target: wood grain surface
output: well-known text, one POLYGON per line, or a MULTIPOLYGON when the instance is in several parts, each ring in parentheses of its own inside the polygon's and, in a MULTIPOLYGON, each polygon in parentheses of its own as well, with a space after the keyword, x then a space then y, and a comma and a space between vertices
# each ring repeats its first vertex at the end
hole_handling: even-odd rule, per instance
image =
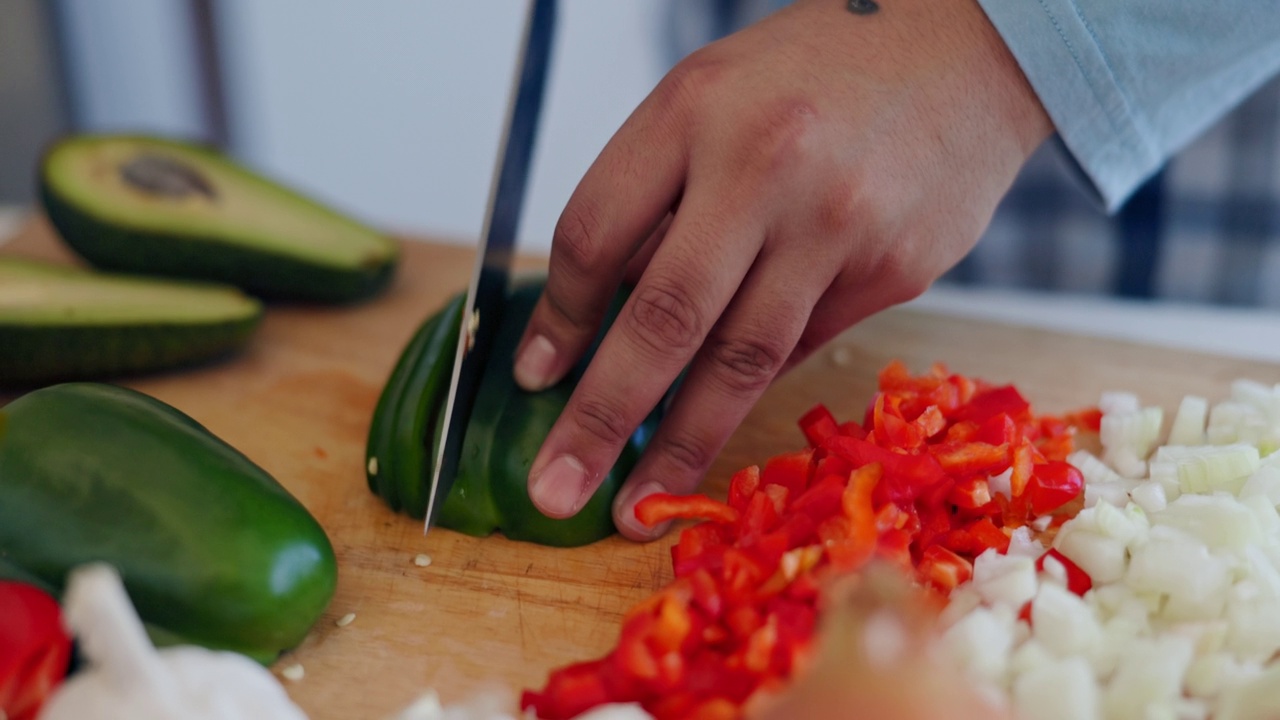
MULTIPOLYGON (((669 538, 641 546, 614 538, 587 548, 560 551, 492 538, 480 540, 437 529, 424 537, 419 522, 393 514, 365 487, 365 436, 377 395, 401 348, 423 317, 466 284, 473 255, 470 248, 406 241, 404 263, 392 289, 381 298, 352 308, 272 306, 260 331, 244 354, 207 367, 120 381, 182 409, 277 477, 322 523, 334 544, 341 572, 336 597, 305 643, 274 667, 302 664, 305 678, 286 683, 291 694, 314 720, 380 718, 410 702, 423 689, 434 686, 446 700, 460 700, 482 688, 501 687, 510 693, 541 684, 552 667, 600 655, 612 645, 624 610, 670 580, 669 538), (432 558, 428 568, 413 564, 420 553, 432 558), (338 628, 336 619, 354 612, 351 624, 338 628)), ((1184 393, 1223 398, 1232 379, 1245 376, 1270 383, 1280 381, 1278 366, 897 310, 886 311, 851 330, 772 386, 719 456, 704 485, 708 492, 721 495, 732 471, 803 444, 794 421, 815 402, 823 401, 842 419, 860 419, 881 367, 897 357, 919 372, 935 361, 992 381, 1016 383, 1039 412, 1058 412, 1094 403, 1102 390, 1127 389, 1172 410, 1184 393)), ((0 252, 75 262, 40 221, 0 252)), ((524 266, 538 269, 542 261, 533 257, 524 266)))

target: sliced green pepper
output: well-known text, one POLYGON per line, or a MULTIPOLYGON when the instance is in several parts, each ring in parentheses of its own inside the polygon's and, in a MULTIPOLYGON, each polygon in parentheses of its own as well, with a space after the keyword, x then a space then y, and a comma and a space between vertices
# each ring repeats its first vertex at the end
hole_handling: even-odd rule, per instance
POLYGON ((368 459, 366 474, 370 488, 395 510, 402 510, 414 517, 423 518, 427 507, 426 484, 416 479, 426 477, 435 453, 427 453, 423 439, 434 436, 450 378, 451 364, 457 347, 464 296, 457 295, 441 310, 426 321, 413 336, 396 365, 382 393, 372 420, 367 447, 368 459))
MULTIPOLYGON (((589 544, 616 532, 611 515, 611 503, 627 474, 635 464, 660 418, 657 409, 631 438, 594 496, 578 514, 566 519, 550 519, 537 510, 527 495, 527 477, 537 450, 565 406, 595 348, 558 385, 537 393, 524 392, 513 380, 514 352, 542 289, 542 281, 520 283, 512 291, 504 308, 489 362, 469 418, 456 480, 441 508, 437 525, 470 535, 485 536, 498 531, 511 539, 564 547, 589 544)), ((421 519, 426 510, 395 503, 391 498, 426 488, 439 426, 438 420, 429 425, 415 424, 413 429, 431 427, 429 434, 395 433, 394 441, 387 440, 397 423, 393 416, 399 414, 402 432, 407 414, 396 410, 405 403, 430 409, 433 416, 442 410, 444 390, 405 384, 397 375, 408 371, 401 368, 451 367, 453 352, 438 354, 424 344, 411 341, 394 370, 376 410, 369 440, 371 467, 384 477, 371 478, 371 486, 394 508, 421 519), (392 452, 399 456, 390 466, 384 459, 392 452)), ((611 305, 605 323, 606 330, 622 306, 622 294, 611 305)), ((424 324, 419 334, 454 310, 451 304, 424 324)))

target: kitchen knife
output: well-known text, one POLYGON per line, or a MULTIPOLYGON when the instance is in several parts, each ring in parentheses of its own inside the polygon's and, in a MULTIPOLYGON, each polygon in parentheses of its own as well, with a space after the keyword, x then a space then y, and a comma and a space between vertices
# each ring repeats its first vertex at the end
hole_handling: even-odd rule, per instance
POLYGON ((488 212, 480 239, 464 308, 460 334, 442 421, 441 438, 430 481, 424 533, 429 529, 455 478, 470 413, 490 353, 491 343, 499 322, 508 285, 518 223, 528 177, 549 65, 556 11, 556 0, 530 0, 519 58, 506 119, 505 138, 500 147, 490 193, 488 212))

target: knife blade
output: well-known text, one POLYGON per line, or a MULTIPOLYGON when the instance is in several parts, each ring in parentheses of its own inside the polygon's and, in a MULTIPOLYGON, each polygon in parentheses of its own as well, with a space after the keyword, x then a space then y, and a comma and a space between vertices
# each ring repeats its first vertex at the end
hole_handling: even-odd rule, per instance
POLYGON ((439 446, 430 481, 424 533, 428 531, 455 478, 469 416, 488 358, 507 290, 518 227, 545 90, 556 21, 556 0, 529 0, 522 44, 508 107, 504 139, 500 145, 490 193, 487 216, 477 248, 477 256, 469 285, 444 413, 439 446))

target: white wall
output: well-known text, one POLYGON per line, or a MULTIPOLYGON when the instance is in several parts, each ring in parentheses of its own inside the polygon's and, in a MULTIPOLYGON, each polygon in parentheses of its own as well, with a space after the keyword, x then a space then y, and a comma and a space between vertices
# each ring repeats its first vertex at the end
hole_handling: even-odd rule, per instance
MULTIPOLYGON (((248 164, 373 223, 392 230, 469 243, 480 233, 526 7, 525 0, 220 0, 215 5, 227 95, 232 151, 248 164)), ((562 206, 600 148, 664 73, 662 18, 668 7, 666 0, 561 0, 553 67, 520 235, 524 249, 545 249, 562 206)), ((204 135, 186 3, 171 0, 57 0, 66 18, 70 65, 84 130, 141 130, 190 136, 204 135)))
POLYGON ((62 39, 76 120, 82 128, 103 131, 145 131, 193 137, 203 136, 200 101, 196 82, 197 64, 187 41, 190 21, 187 3, 166 0, 56 0, 63 22, 62 39))
MULTIPOLYGON (((375 0, 223 0, 219 17, 230 105, 232 144, 246 162, 384 227, 471 242, 480 232, 525 10, 524 0, 445 1, 375 0)), ((546 249, 557 216, 579 178, 609 137, 664 72, 659 22, 665 4, 648 0, 562 0, 551 79, 520 236, 522 248, 546 249)))

